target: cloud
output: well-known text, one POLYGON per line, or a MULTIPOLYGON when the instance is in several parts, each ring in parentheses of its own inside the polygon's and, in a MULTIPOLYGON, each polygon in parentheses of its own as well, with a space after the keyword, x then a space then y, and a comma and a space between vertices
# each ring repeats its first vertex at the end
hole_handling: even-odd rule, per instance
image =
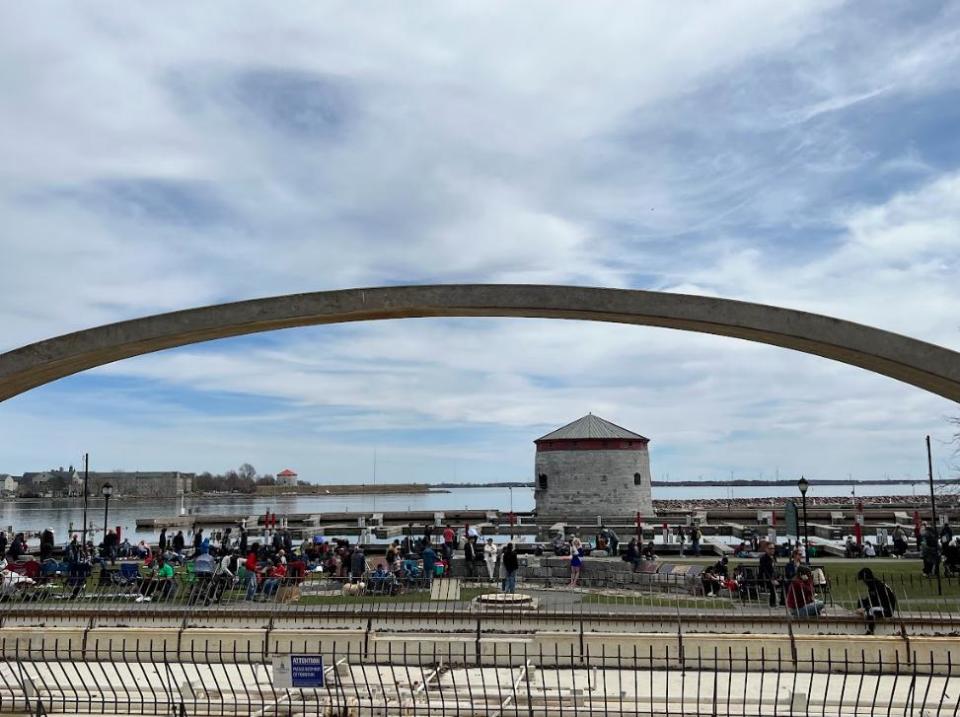
MULTIPOLYGON (((19 69, 1 77, 0 312, 4 350, 59 333, 155 312, 260 296, 357 286, 433 282, 537 282, 661 289, 738 298, 832 314, 957 347, 960 149, 954 146, 960 20, 954 8, 853 8, 833 1, 777 6, 740 0, 716 5, 431 4, 418 13, 351 3, 298 7, 281 15, 251 7, 231 18, 204 6, 184 5, 174 26, 163 9, 125 13, 103 6, 11 9, 0 62, 19 69)), ((0 470, 28 470, 47 460, 44 425, 72 444, 93 443, 110 464, 220 468, 247 458, 260 468, 290 455, 303 471, 359 479, 367 475, 370 437, 399 458, 394 479, 446 475, 457 456, 474 466, 457 474, 521 477, 528 473, 532 438, 591 410, 654 438, 654 472, 676 476, 786 470, 831 473, 914 470, 909 437, 938 430, 950 404, 862 371, 785 351, 715 337, 632 327, 541 321, 409 320, 290 331, 187 348, 111 365, 0 406, 0 430, 11 436, 0 470)))

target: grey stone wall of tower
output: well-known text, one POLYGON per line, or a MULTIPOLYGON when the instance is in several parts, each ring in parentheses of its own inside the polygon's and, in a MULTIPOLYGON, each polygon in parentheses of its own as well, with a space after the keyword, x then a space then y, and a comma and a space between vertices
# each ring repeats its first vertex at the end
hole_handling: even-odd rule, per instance
POLYGON ((544 523, 595 524, 598 515, 605 522, 613 524, 632 524, 638 511, 644 519, 653 517, 648 439, 596 416, 590 414, 534 441, 537 447, 535 466, 535 498, 538 521, 544 523))

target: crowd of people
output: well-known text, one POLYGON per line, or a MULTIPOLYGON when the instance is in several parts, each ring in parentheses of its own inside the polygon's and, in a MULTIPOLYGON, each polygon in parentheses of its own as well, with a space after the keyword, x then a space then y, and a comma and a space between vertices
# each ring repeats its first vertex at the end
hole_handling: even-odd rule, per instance
POLYGON ((98 547, 91 540, 84 544, 76 534, 58 551, 52 529, 42 531, 38 558, 29 551, 24 533, 17 533, 8 544, 6 534, 0 530, 0 554, 5 558, 1 566, 8 596, 53 575, 65 577, 72 599, 82 594, 95 567, 100 566, 101 584, 107 576, 112 583, 136 589, 138 602, 171 599, 185 581, 190 586, 187 601, 218 602, 227 590, 237 590, 246 601, 278 597, 285 586, 298 586, 308 573, 319 573, 365 593, 396 594, 407 589, 428 587, 434 578, 446 575, 456 551, 463 550, 467 576, 500 582, 501 590, 514 592, 520 563, 512 541, 499 549, 490 537, 482 542, 476 528, 469 526, 458 532, 448 525, 436 532, 428 525, 421 536, 415 536, 412 523, 403 539, 397 539, 370 560, 360 544, 318 535, 297 542, 286 527, 269 528, 261 540, 252 541, 244 525, 210 533, 198 527, 188 539, 183 530, 161 530, 155 546, 143 540, 133 543, 108 530, 98 547))
MULTIPOLYGON (((155 546, 141 540, 133 543, 108 530, 99 546, 81 542, 77 534, 59 551, 52 528, 41 532, 38 559, 34 558, 23 532, 10 538, 0 530, 0 597, 9 596, 36 583, 52 570, 65 577, 72 598, 79 596, 86 587, 94 566, 101 566, 101 582, 104 575, 135 590, 137 602, 171 599, 184 583, 189 584, 188 602, 218 602, 229 589, 244 600, 280 599, 286 587, 296 587, 309 572, 321 573, 359 592, 394 595, 408 589, 428 587, 434 578, 446 575, 455 555, 462 551, 466 577, 499 582, 501 591, 515 592, 520 562, 512 541, 499 548, 490 537, 483 541, 475 527, 465 526, 461 532, 448 525, 436 530, 428 525, 418 537, 411 523, 403 536, 369 559, 362 545, 318 535, 297 542, 284 526, 266 530, 263 538, 252 542, 244 525, 210 533, 198 527, 188 539, 183 530, 162 530, 155 546), (114 570, 118 560, 128 570, 114 570)), ((760 552, 755 574, 745 575, 744 562, 732 571, 727 556, 704 568, 699 577, 703 595, 709 598, 725 595, 758 599, 762 585, 772 608, 783 606, 797 619, 822 615, 825 605, 816 592, 827 583, 822 571, 807 567, 802 544, 777 544, 756 539, 735 551, 742 558, 760 552), (788 558, 781 571, 776 558, 788 558)), ((618 556, 638 570, 645 563, 657 561, 656 544, 631 538, 624 549, 614 529, 601 525, 591 545, 575 534, 558 535, 551 546, 555 555, 570 556, 570 587, 578 587, 586 555, 618 556)), ((938 530, 925 522, 915 530, 914 540, 922 555, 924 575, 933 576, 940 570, 960 574, 960 538, 955 539, 948 522, 938 530)), ((878 617, 891 616, 897 598, 865 567, 858 576, 869 590, 859 609, 872 627, 878 617)), ((698 525, 671 528, 672 537, 693 556, 699 555, 702 536, 698 525)), ((847 542, 848 557, 865 558, 876 556, 869 541, 863 544, 847 542)), ((893 556, 902 556, 907 550, 907 532, 899 525, 893 532, 893 556)))

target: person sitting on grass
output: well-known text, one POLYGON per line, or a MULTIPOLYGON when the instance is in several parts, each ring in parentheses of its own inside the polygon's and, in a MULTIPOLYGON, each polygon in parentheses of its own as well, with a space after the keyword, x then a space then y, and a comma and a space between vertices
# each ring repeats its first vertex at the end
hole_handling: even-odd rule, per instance
POLYGON ((824 603, 815 599, 812 576, 812 572, 806 565, 802 565, 797 568, 796 575, 788 585, 786 591, 786 606, 793 617, 798 618, 818 617, 824 609, 824 603))
POLYGON ((657 558, 655 551, 654 541, 650 540, 643 549, 642 554, 643 560, 648 561, 655 561, 657 558))
POLYGON ((864 567, 857 574, 857 579, 865 584, 869 595, 860 599, 857 613, 865 618, 867 625, 867 634, 875 634, 877 618, 889 618, 893 616, 897 608, 897 599, 894 591, 881 580, 874 576, 871 569, 864 567))

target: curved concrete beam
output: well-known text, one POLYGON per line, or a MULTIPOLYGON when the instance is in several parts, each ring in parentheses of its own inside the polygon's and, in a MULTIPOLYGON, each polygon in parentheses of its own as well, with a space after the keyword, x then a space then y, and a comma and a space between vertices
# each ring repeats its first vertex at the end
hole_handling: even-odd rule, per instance
POLYGON ((952 350, 874 328, 816 314, 724 299, 647 291, 543 285, 438 285, 385 287, 298 294, 219 305, 140 318, 68 334, 0 354, 0 402, 41 385, 87 369, 137 355, 203 341, 291 327, 409 317, 515 317, 573 319, 656 326, 728 336, 784 347, 858 366, 960 402, 960 355, 952 350))

